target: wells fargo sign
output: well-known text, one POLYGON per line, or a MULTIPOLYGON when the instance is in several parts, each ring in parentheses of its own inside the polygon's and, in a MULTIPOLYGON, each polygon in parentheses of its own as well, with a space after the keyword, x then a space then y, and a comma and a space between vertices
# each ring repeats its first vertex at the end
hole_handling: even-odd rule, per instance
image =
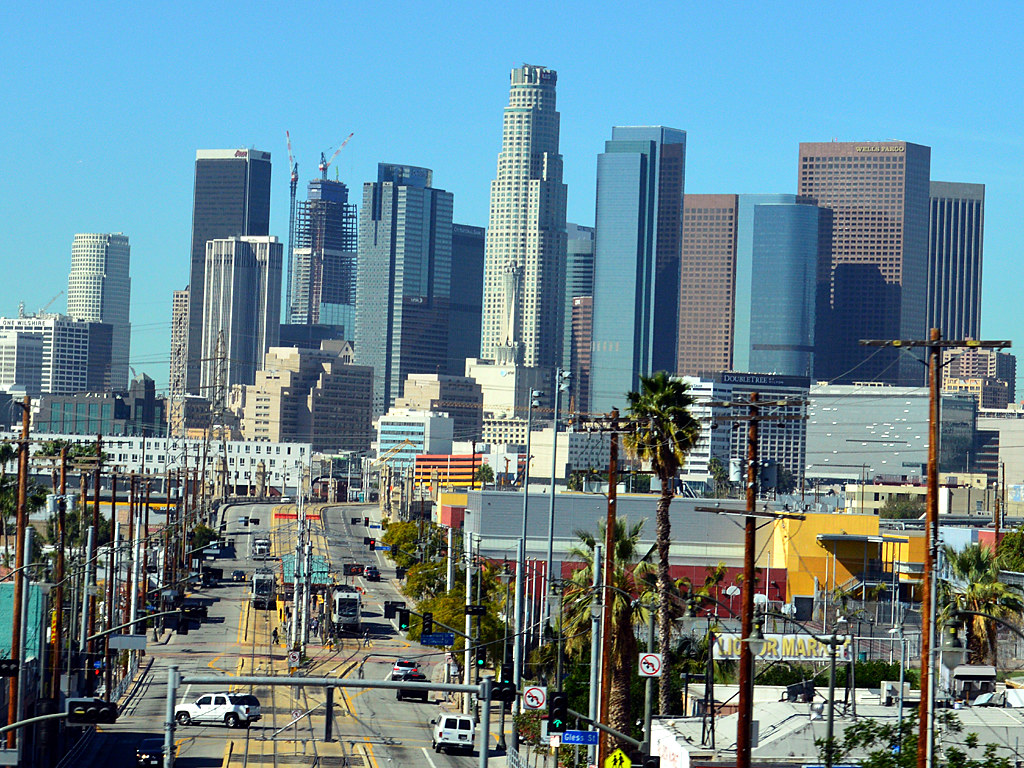
MULTIPOLYGON (((821 642, 806 634, 766 634, 763 649, 756 658, 767 661, 827 661, 829 657, 829 644, 821 642)), ((740 634, 716 634, 713 655, 715 659, 739 659, 742 643, 740 634)), ((852 658, 851 641, 846 637, 844 642, 837 648, 837 660, 849 662, 852 658)))

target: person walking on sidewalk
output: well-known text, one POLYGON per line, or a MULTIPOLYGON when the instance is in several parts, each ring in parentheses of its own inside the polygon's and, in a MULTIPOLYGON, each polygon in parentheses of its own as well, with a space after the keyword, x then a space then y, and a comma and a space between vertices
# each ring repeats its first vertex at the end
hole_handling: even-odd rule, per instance
POLYGON ((364 631, 363 647, 370 647, 370 634, 368 629, 364 631))
POLYGON ((279 633, 277 628, 274 628, 272 634, 272 640, 274 645, 279 645, 279 633))

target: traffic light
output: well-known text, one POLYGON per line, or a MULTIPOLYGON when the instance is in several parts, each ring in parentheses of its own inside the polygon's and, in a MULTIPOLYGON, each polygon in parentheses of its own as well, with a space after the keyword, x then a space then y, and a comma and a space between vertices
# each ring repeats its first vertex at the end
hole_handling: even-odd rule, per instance
POLYGON ((396 567, 396 578, 400 580, 405 578, 406 572, 406 568, 402 567, 396 567))
POLYGON ((367 516, 363 518, 363 524, 368 527, 370 523, 370 520, 368 516, 367 516))
POLYGON ((19 665, 17 660, 11 659, 0 659, 0 677, 17 677, 19 672, 19 665))
POLYGON ((398 626, 400 631, 408 631, 410 624, 410 610, 402 608, 398 610, 398 626))
POLYGON ((660 756, 656 755, 647 755, 643 757, 642 768, 660 768, 660 756))
POLYGON ((370 538, 368 544, 369 542, 369 547, 370 551, 375 551, 376 547, 376 541, 374 538, 370 538))
POLYGON ((475 657, 475 665, 478 669, 482 669, 486 663, 486 648, 483 646, 479 646, 474 649, 475 657))
POLYGON ((492 700, 510 703, 515 700, 517 692, 515 684, 511 682, 504 681, 492 683, 492 700))
POLYGON ((431 612, 425 612, 422 616, 422 629, 421 634, 423 635, 432 634, 434 630, 433 625, 433 617, 431 612))
POLYGON ((85 725, 114 723, 117 719, 118 713, 116 702, 105 702, 101 699, 94 698, 67 699, 67 723, 71 725, 85 725))
POLYGON ((568 713, 568 697, 566 693, 560 692, 556 692, 549 695, 548 731, 551 733, 564 733, 567 727, 568 713))

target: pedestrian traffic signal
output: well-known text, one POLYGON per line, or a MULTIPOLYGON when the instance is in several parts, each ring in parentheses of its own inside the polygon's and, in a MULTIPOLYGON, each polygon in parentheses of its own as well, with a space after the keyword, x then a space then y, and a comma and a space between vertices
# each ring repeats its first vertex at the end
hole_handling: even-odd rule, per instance
POLYGON ((431 612, 425 612, 422 616, 422 628, 421 635, 432 634, 434 630, 433 623, 433 617, 431 612))
POLYGON ((368 544, 369 542, 369 547, 370 551, 375 551, 376 547, 376 542, 374 538, 370 538, 368 544))
POLYGON ((478 646, 475 650, 475 665, 478 669, 482 669, 486 663, 486 648, 483 646, 478 646))
POLYGON ((410 624, 410 610, 402 608, 398 610, 398 626, 400 631, 408 631, 410 624))
POLYGON ((568 697, 566 693, 560 692, 551 693, 549 699, 548 730, 551 733, 563 733, 567 730, 568 710, 568 697))
POLYGON ((370 520, 368 516, 363 518, 363 522, 364 526, 369 526, 370 522, 370 520))
POLYGON ((118 716, 117 703, 105 702, 101 699, 95 698, 67 699, 67 723, 73 725, 107 724, 115 722, 118 716))
POLYGON ((643 757, 642 768, 660 768, 660 756, 654 755, 647 755, 643 757))
POLYGON ((19 673, 19 664, 17 660, 13 659, 0 659, 0 677, 17 677, 19 673))

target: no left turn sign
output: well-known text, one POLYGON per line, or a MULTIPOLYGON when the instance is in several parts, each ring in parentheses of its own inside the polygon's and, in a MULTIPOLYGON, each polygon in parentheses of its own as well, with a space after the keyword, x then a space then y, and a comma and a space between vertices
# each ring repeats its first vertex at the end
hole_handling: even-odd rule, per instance
POLYGON ((530 686, 525 689, 523 696, 524 707, 527 709, 542 709, 546 707, 547 697, 545 686, 530 686))
POLYGON ((654 653, 642 653, 639 657, 639 675, 642 677, 660 677, 662 674, 662 655, 654 653))

